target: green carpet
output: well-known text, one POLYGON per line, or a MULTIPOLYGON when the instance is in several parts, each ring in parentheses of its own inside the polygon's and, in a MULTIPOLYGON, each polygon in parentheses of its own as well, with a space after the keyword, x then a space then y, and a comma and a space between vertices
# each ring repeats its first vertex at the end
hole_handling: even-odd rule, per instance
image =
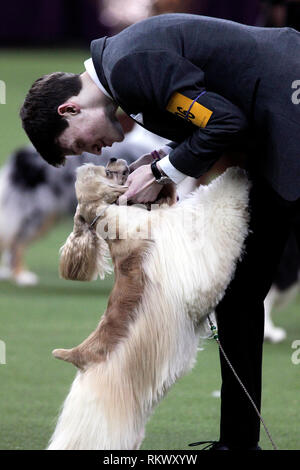
MULTIPOLYGON (((40 285, 25 289, 4 281, 0 285, 0 339, 6 343, 6 364, 0 364, 0 449, 44 449, 54 427, 57 414, 75 374, 75 369, 72 365, 52 359, 51 350, 60 347, 68 348, 78 344, 93 330, 105 308, 113 278, 89 283, 80 283, 61 280, 58 276, 58 251, 72 228, 72 220, 66 219, 44 238, 32 246, 27 254, 27 261, 30 268, 40 276, 40 285)), ((207 341, 204 351, 199 351, 197 363, 194 369, 174 386, 149 421, 142 449, 188 449, 188 442, 218 438, 220 399, 211 395, 220 389, 220 376, 217 346, 213 341, 207 341)), ((263 416, 279 449, 300 449, 299 415, 300 365, 294 365, 291 360, 293 340, 300 339, 300 297, 275 317, 275 322, 287 330, 288 338, 279 345, 266 344, 264 355, 263 403, 263 416)), ((26 92, 33 80, 42 74, 57 70, 81 72, 83 60, 89 56, 89 51, 7 50, 0 52, 0 79, 6 81, 7 91, 6 105, 0 105, 1 133, 0 165, 5 161, 9 152, 27 142, 18 118, 18 111, 26 92)), ((262 429, 261 445, 265 449, 272 449, 262 429)), ((241 334, 243 324, 241 311, 241 323, 237 328, 237 334, 241 334)))

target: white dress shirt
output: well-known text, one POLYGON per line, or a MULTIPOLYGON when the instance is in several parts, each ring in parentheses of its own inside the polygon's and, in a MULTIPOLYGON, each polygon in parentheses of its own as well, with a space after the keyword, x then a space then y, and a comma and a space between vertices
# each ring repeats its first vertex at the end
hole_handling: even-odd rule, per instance
POLYGON ((180 183, 183 179, 187 177, 188 176, 178 170, 173 166, 169 160, 169 155, 168 155, 172 149, 172 148, 165 145, 159 150, 161 150, 167 155, 159 161, 159 165, 162 171, 176 184, 180 183))
POLYGON ((85 68, 90 77, 98 87, 105 95, 111 99, 113 99, 110 94, 109 94, 101 83, 95 70, 94 64, 93 63, 92 58, 89 59, 84 62, 84 64, 85 68))

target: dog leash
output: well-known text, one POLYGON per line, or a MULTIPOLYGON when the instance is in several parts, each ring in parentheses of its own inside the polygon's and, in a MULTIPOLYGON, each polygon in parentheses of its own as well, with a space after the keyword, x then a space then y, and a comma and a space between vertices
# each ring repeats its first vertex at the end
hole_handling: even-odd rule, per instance
MULTIPOLYGON (((228 365, 232 371, 234 375, 250 401, 263 426, 268 437, 271 443, 274 451, 278 449, 272 438, 272 437, 266 425, 262 416, 252 398, 232 365, 225 352, 219 339, 217 328, 212 321, 209 315, 207 316, 210 328, 212 332, 212 338, 217 342, 219 349, 223 355, 228 365)), ((201 442, 197 442, 189 444, 189 446, 195 446, 209 442, 210 441, 203 441, 201 442)), ((201 450, 205 450, 208 446, 201 450)))

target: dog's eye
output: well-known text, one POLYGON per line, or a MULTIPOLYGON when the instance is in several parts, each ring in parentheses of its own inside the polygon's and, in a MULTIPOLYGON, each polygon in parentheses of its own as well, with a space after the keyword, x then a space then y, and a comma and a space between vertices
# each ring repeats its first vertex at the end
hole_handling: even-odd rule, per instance
POLYGON ((123 171, 123 176, 127 175, 128 174, 128 170, 124 170, 126 171, 123 171))

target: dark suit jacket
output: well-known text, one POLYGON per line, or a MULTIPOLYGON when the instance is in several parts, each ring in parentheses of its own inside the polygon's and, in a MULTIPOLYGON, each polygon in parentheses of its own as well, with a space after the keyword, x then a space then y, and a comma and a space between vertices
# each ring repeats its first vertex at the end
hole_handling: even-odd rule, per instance
POLYGON ((170 155, 170 161, 177 169, 190 176, 198 177, 208 170, 224 151, 241 144, 249 151, 251 166, 257 174, 263 174, 279 194, 287 200, 294 200, 300 197, 300 105, 292 103, 293 82, 300 78, 300 34, 291 28, 272 29, 246 26, 229 21, 187 14, 169 14, 150 18, 131 26, 115 36, 101 38, 92 42, 91 49, 93 61, 99 80, 128 115, 142 114, 145 128, 177 143, 170 155))

